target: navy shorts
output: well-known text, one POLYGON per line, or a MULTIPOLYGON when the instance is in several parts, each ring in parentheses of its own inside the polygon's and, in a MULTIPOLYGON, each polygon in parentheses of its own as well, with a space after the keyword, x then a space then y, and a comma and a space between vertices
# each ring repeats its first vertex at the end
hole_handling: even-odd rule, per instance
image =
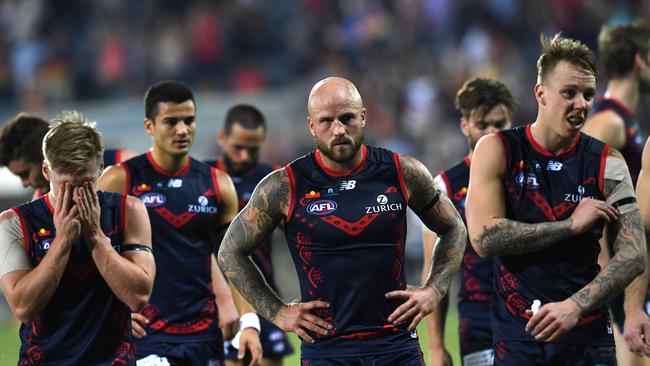
POLYGON ((136 366, 224 366, 223 350, 222 343, 215 341, 190 343, 146 342, 140 341, 137 345, 135 350, 136 356, 136 366))
POLYGON ((472 318, 464 316, 459 316, 459 340, 461 357, 479 352, 493 349, 492 342, 492 332, 491 321, 488 317, 487 319, 472 318))
MULTIPOLYGON (((266 359, 280 359, 295 352, 289 341, 286 334, 281 329, 277 327, 271 322, 260 316, 259 318, 261 331, 260 332, 260 337, 263 353, 263 357, 266 359)), ((224 341, 225 359, 232 360, 237 360, 238 351, 231 345, 229 341, 224 341)))
POLYGON ((301 358, 301 366, 393 366, 397 365, 402 366, 426 366, 422 352, 420 349, 411 349, 411 350, 386 354, 374 355, 355 357, 340 357, 327 359, 313 359, 301 358))
POLYGON ((551 366, 616 366, 616 354, 614 346, 601 346, 579 345, 560 343, 552 343, 509 341, 495 343, 495 349, 494 366, 546 365, 551 366))

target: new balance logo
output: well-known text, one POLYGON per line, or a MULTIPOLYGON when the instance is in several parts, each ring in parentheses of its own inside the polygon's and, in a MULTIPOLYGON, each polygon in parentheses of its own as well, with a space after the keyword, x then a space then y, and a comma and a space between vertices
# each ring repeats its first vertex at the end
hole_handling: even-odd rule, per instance
POLYGON ((552 160, 548 162, 548 164, 546 170, 553 171, 560 171, 562 168, 563 164, 560 162, 554 161, 552 160))
POLYGON ((182 186, 183 181, 180 179, 175 179, 173 178, 169 180, 168 185, 169 188, 181 188, 182 186))
POLYGON ((355 188, 356 186, 356 180, 349 180, 347 181, 342 181, 340 187, 339 191, 347 190, 351 190, 355 188))

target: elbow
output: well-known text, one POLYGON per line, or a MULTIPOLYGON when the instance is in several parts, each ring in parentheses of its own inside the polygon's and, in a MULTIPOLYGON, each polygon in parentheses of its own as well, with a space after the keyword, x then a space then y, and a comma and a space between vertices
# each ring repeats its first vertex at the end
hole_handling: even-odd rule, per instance
POLYGON ((486 249, 484 245, 483 246, 484 242, 479 238, 475 238, 477 237, 470 236, 469 238, 471 245, 474 250, 479 256, 479 257, 484 258, 490 257, 491 255, 486 249))
POLYGON ((27 306, 20 306, 13 309, 14 314, 18 320, 25 324, 28 324, 32 322, 36 319, 39 314, 38 313, 35 309, 32 309, 27 306))
POLYGON ((635 263, 632 269, 632 270, 634 274, 633 279, 639 276, 644 273, 647 269, 646 268, 646 262, 644 258, 642 258, 634 262, 635 263))
POLYGON ((150 291, 149 293, 136 295, 129 299, 126 304, 132 312, 139 312, 148 304, 150 296, 150 291))

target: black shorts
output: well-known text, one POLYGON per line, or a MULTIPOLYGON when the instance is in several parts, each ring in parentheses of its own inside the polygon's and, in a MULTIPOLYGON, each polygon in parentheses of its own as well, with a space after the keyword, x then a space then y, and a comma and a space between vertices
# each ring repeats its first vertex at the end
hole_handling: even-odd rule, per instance
MULTIPOLYGON (((466 357, 477 359, 479 354, 484 354, 488 353, 493 354, 492 337, 492 330, 490 318, 485 319, 473 318, 463 316, 459 316, 459 339, 461 359, 466 357)), ((464 362, 463 364, 471 365, 473 364, 464 362)), ((486 364, 485 361, 479 364, 486 364)))
POLYGON ((601 346, 577 345, 562 343, 549 343, 514 341, 496 342, 494 349, 495 349, 494 365, 499 366, 543 365, 547 366, 616 366, 616 354, 614 346, 601 346))
POLYGON ((207 342, 185 343, 176 343, 158 342, 154 343, 142 342, 138 342, 135 350, 136 356, 136 366, 156 366, 160 365, 181 366, 224 366, 223 350, 222 343, 217 341, 205 341, 207 342))
POLYGON ((355 357, 341 357, 326 359, 312 359, 302 358, 300 366, 393 366, 397 365, 404 366, 426 366, 422 352, 420 349, 411 349, 411 350, 386 354, 374 355, 355 357))
MULTIPOLYGON (((266 359, 280 359, 295 352, 286 334, 281 329, 277 327, 271 322, 262 317, 259 317, 261 330, 260 337, 263 353, 263 357, 266 359)), ((225 359, 230 360, 237 360, 238 351, 231 345, 229 341, 224 342, 225 359)))

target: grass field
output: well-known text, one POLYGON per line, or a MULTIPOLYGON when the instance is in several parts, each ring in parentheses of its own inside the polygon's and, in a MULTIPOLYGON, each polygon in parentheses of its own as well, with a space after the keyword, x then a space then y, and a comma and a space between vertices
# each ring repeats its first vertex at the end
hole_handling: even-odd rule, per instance
MULTIPOLYGON (((18 330, 12 325, 4 324, 0 326, 0 366, 16 366, 19 347, 18 330)), ((445 338, 448 349, 453 356, 454 365, 460 365, 460 361, 458 353, 457 320, 456 314, 450 311, 447 320, 447 326, 445 332, 445 338)), ((426 333, 424 330, 424 323, 422 322, 419 328, 420 342, 426 358, 428 351, 426 345, 426 333)), ((299 365, 299 354, 297 353, 290 357, 285 360, 285 366, 290 366, 299 365)), ((299 350, 299 340, 294 334, 290 334, 295 349, 299 350)))

